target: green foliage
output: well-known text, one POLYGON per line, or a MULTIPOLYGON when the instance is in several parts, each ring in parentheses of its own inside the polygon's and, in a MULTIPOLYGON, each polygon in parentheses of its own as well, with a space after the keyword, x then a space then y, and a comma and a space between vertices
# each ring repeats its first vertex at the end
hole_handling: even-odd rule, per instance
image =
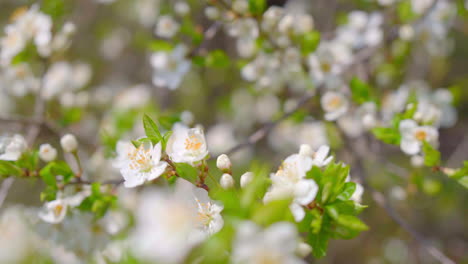
POLYGON ((320 32, 316 31, 312 31, 300 36, 299 42, 302 54, 305 55, 309 54, 315 51, 317 48, 320 42, 321 36, 320 37, 320 32))
POLYGON ((207 55, 205 59, 205 65, 208 66, 218 68, 224 68, 229 66, 230 64, 230 60, 226 53, 222 50, 214 50, 207 55))
POLYGON ((11 62, 12 65, 17 65, 23 63, 31 62, 33 59, 38 57, 37 51, 35 47, 32 43, 29 43, 25 48, 14 57, 13 58, 11 62))
POLYGON ((417 16, 413 11, 411 1, 403 1, 399 3, 397 7, 397 11, 399 19, 404 23, 407 23, 411 21, 417 17, 417 16))
POLYGON ((58 122, 60 125, 65 127, 78 122, 82 119, 83 113, 83 109, 78 107, 74 107, 70 108, 67 108, 63 109, 61 113, 62 115, 58 121, 58 122))
POLYGON ((190 165, 186 163, 176 163, 175 165, 177 174, 182 178, 192 183, 194 183, 197 181, 198 177, 198 170, 190 165))
POLYGON ((371 130, 371 131, 376 138, 388 144, 396 145, 400 144, 401 138, 401 136, 398 129, 391 127, 376 127, 371 130))
POLYGON ((113 194, 105 193, 101 192, 101 185, 98 183, 93 183, 91 186, 91 191, 92 191, 91 195, 84 199, 78 208, 81 210, 93 212, 96 218, 100 218, 104 216, 107 211, 113 206, 114 206, 116 202, 116 198, 113 194))
POLYGON ((161 141, 163 138, 159 130, 159 128, 156 124, 149 116, 145 114, 143 117, 143 124, 147 137, 151 140, 153 144, 155 144, 161 141))
POLYGON ((23 172, 21 168, 17 166, 14 162, 10 161, 0 160, 0 175, 1 177, 18 176, 22 175, 23 172))
POLYGON ((289 207, 291 201, 289 198, 284 200, 279 200, 271 201, 263 205, 259 206, 253 210, 252 220, 258 224, 264 226, 268 226, 276 222, 284 221, 286 220, 293 221, 293 218, 290 212, 289 207))
POLYGON ((451 175, 448 175, 452 178, 456 180, 462 185, 466 188, 468 189, 468 161, 464 161, 463 167, 457 170, 451 175))
POLYGON ((435 149, 432 145, 425 141, 423 142, 424 162, 425 165, 430 167, 437 166, 440 164, 440 157, 441 155, 439 151, 435 149))
POLYGON ((68 0, 43 0, 41 4, 41 11, 51 16, 54 21, 64 15, 66 11, 66 7, 65 4, 68 0))
POLYGON ((371 95, 371 88, 369 84, 368 84, 356 77, 354 77, 350 82, 350 86, 352 93, 352 98, 356 103, 361 104, 372 100, 371 95))
POLYGON ((351 200, 350 200, 356 189, 356 184, 353 182, 345 182, 349 172, 349 167, 339 163, 331 163, 323 170, 315 166, 307 173, 306 177, 315 180, 319 187, 317 195, 310 211, 306 212, 306 216, 299 226, 300 232, 308 232, 307 242, 312 246, 315 257, 320 258, 326 255, 329 238, 351 239, 368 228, 360 219, 356 217, 365 207, 351 200))
POLYGON ((74 177, 74 173, 73 172, 67 163, 63 161, 55 161, 48 163, 45 167, 41 169, 40 173, 39 173, 44 182, 49 186, 56 185, 56 176, 60 176, 59 175, 63 177, 63 183, 67 183, 74 177))
POLYGON ((148 47, 151 51, 155 52, 160 51, 170 51, 173 49, 173 45, 167 41, 156 39, 157 40, 152 40, 148 43, 148 47))
POLYGON ((249 10, 252 14, 256 15, 260 15, 265 11, 266 7, 266 0, 249 0, 249 10))

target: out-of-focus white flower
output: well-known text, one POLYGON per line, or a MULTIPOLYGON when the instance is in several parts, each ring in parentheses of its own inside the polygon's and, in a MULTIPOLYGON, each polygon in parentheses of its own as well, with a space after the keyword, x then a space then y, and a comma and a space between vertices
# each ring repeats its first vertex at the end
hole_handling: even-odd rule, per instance
POLYGON ((424 157, 420 155, 413 155, 411 158, 411 165, 414 167, 422 167, 424 164, 424 157))
POLYGON ((241 188, 245 188, 253 179, 254 178, 254 174, 251 172, 245 172, 245 173, 241 175, 240 180, 240 184, 241 188))
POLYGON ((308 256, 312 251, 312 247, 308 244, 303 242, 300 242, 296 250, 297 254, 302 258, 304 258, 308 256))
POLYGON ((45 203, 45 211, 43 211, 39 212, 39 217, 44 221, 52 224, 56 224, 62 222, 66 215, 67 211, 68 204, 63 200, 62 199, 59 199, 45 203))
POLYGON ((232 164, 229 158, 226 154, 220 154, 222 155, 218 156, 216 163, 217 168, 223 171, 232 169, 231 168, 232 164))
POLYGON ((321 98, 321 105, 323 109, 326 113, 325 114, 325 119, 330 121, 338 119, 338 118, 344 114, 345 114, 348 109, 348 102, 346 98, 343 94, 336 92, 329 91, 324 94, 321 98))
POLYGON ((244 13, 248 12, 249 8, 249 2, 245 0, 234 0, 232 4, 232 9, 239 13, 244 13))
POLYGON ((34 76, 28 64, 23 63, 16 65, 7 67, 4 72, 3 79, 3 85, 8 94, 19 97, 22 97, 31 92, 37 91, 40 85, 39 79, 34 76))
POLYGON ((411 0, 412 10, 417 14, 422 14, 425 10, 431 6, 434 0, 411 0))
POLYGON ((180 114, 180 118, 182 122, 182 123, 188 126, 192 125, 194 121, 194 116, 192 112, 188 111, 184 111, 180 114))
POLYGON ((66 134, 61 138, 60 143, 63 150, 70 153, 76 151, 78 147, 78 142, 75 136, 71 134, 66 134))
POLYGON ((400 38, 406 41, 409 41, 413 39, 414 35, 414 30, 412 26, 407 24, 408 25, 404 25, 399 28, 399 34, 400 38))
POLYGON ((235 183, 233 178, 230 174, 226 173, 225 173, 221 176, 220 180, 220 184, 223 189, 230 189, 234 187, 235 183))
POLYGON ((368 46, 373 46, 377 45, 382 42, 383 36, 383 32, 381 28, 383 20, 383 16, 379 13, 373 13, 369 14, 365 12, 361 11, 351 11, 348 16, 348 24, 340 27, 337 31, 337 40, 350 46, 355 49, 357 49, 368 46))
POLYGON ((237 144, 237 141, 235 137, 232 125, 228 124, 220 123, 213 126, 208 129, 206 136, 207 141, 209 149, 212 155, 217 155, 221 154, 237 144))
POLYGON ((164 16, 159 17, 156 27, 155 32, 156 35, 160 37, 167 38, 171 38, 179 31, 180 25, 176 22, 172 16, 168 15, 164 15, 164 16))
POLYGON ((208 6, 204 8, 204 13, 206 17, 212 20, 219 18, 220 14, 220 12, 218 8, 213 6, 208 6))
POLYGON ((378 3, 383 6, 388 6, 393 4, 398 0, 377 0, 378 3))
POLYGON ((59 94, 69 92, 75 91, 87 84, 91 77, 91 70, 89 65, 82 63, 78 63, 74 65, 63 61, 54 63, 48 70, 44 77, 44 85, 40 95, 45 99, 48 100, 59 94))
POLYGON ((49 162, 55 160, 55 159, 57 155, 57 150, 49 144, 42 144, 39 149, 39 157, 45 162, 49 162))
POLYGON ((308 205, 309 203, 313 201, 318 191, 318 187, 314 180, 305 178, 306 174, 313 166, 313 161, 311 157, 298 154, 293 154, 284 160, 284 161, 276 173, 271 175, 272 185, 265 195, 264 200, 266 202, 273 200, 293 198, 290 209, 296 221, 300 221, 305 217, 305 212, 302 206, 308 205))
POLYGON ((208 151, 206 143, 204 134, 202 129, 197 127, 195 128, 189 128, 184 125, 180 124, 175 124, 173 128, 173 133, 169 139, 167 144, 166 151, 169 156, 173 162, 177 162, 193 164, 194 163, 202 160, 208 155, 208 151))
POLYGON ((299 264, 306 263, 295 255, 296 246, 298 242, 297 230, 293 224, 285 222, 279 222, 274 224, 263 230, 252 222, 242 222, 238 228, 234 242, 231 260, 233 264, 241 264, 248 263, 252 264, 273 263, 299 264))
POLYGON ((278 98, 274 95, 270 94, 266 94, 258 98, 258 99, 255 106, 255 110, 256 116, 258 121, 263 122, 267 122, 272 119, 275 114, 280 110, 280 103, 278 98))
POLYGON ((51 28, 52 30, 52 19, 47 15, 39 11, 39 7, 37 5, 33 5, 30 9, 18 9, 12 18, 13 22, 5 27, 6 36, 0 40, 0 59, 3 64, 9 64, 12 58, 22 51, 26 45, 26 44, 30 39, 35 44, 40 55, 44 56, 48 56, 50 52, 50 44, 52 37, 51 28))
POLYGON ((353 194, 349 199, 355 201, 359 203, 362 201, 362 196, 364 192, 364 188, 360 183, 356 183, 356 188, 353 194))
POLYGON ((26 141, 22 135, 16 134, 14 135, 8 138, 8 136, 0 138, 0 160, 14 161, 18 160, 23 153, 26 149, 27 145, 26 141))
POLYGON ((120 169, 120 171, 124 179, 124 187, 131 188, 141 185, 147 181, 151 181, 157 178, 163 174, 167 166, 167 162, 161 161, 162 147, 160 142, 154 146, 149 142, 142 143, 138 148, 129 143, 119 142, 117 146, 118 157, 115 161, 114 166, 120 169))
POLYGON ((171 90, 178 88, 184 77, 186 73, 190 70, 191 62, 185 58, 187 51, 184 45, 177 45, 172 52, 157 52, 152 54, 151 59, 151 64, 154 68, 153 79, 153 84, 157 86, 166 87, 171 90))
POLYGON ((221 229, 224 223, 220 213, 223 208, 223 206, 211 200, 205 190, 197 188, 190 183, 178 178, 174 192, 170 192, 163 190, 154 192, 147 192, 142 195, 136 214, 136 228, 131 238, 130 244, 135 252, 145 260, 163 263, 181 263, 192 248, 208 236, 217 232, 221 229))
POLYGON ((419 126, 414 120, 406 119, 400 122, 399 129, 402 137, 400 145, 401 150, 409 155, 413 155, 417 154, 421 151, 422 145, 424 141, 428 142, 428 143, 437 147, 438 143, 438 131, 434 127, 428 126, 419 126))
POLYGON ((190 6, 184 1, 177 1, 174 6, 174 10, 177 14, 182 16, 187 15, 190 11, 190 6))
POLYGON ((122 92, 117 95, 114 102, 114 107, 119 109, 126 110, 134 109, 138 108, 147 104, 150 98, 150 91, 149 87, 143 84, 138 84, 122 90, 122 92))

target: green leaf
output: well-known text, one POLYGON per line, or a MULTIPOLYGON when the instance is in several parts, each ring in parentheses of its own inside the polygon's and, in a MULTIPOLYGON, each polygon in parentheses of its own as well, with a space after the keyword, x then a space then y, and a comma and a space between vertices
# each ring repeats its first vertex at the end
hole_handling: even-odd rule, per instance
POLYGON ((197 181, 198 177, 198 170, 190 165, 186 163, 176 163, 175 165, 177 174, 182 178, 192 183, 194 183, 197 181))
POLYGON ((321 258, 325 256, 327 251, 329 238, 330 238, 330 221, 328 216, 324 216, 322 224, 322 228, 318 234, 314 234, 311 232, 308 234, 307 241, 311 246, 313 250, 313 255, 317 258, 321 258))
POLYGON ((255 15, 259 15, 263 13, 266 8, 266 0, 249 0, 249 9, 251 13, 255 15))
POLYGON ((371 88, 368 84, 356 77, 354 77, 350 82, 350 86, 352 93, 352 98, 356 103, 361 104, 367 102, 371 100, 371 88))
POLYGON ((22 175, 23 172, 21 168, 17 166, 12 162, 10 161, 0 160, 0 176, 6 177, 13 176, 18 176, 22 175))
POLYGON ((361 221, 358 217, 351 215, 339 215, 336 221, 339 225, 343 226, 351 230, 358 231, 363 231, 368 230, 368 226, 361 221))
POLYGON ((205 59, 205 64, 208 66, 218 68, 224 68, 229 66, 230 65, 230 61, 229 58, 223 50, 215 50, 211 52, 210 52, 205 59))
POLYGON ((67 163, 63 161, 53 161, 48 164, 43 168, 41 169, 40 174, 41 177, 46 184, 50 186, 56 186, 56 176, 60 175, 61 176, 63 177, 63 181, 64 183, 68 183, 74 176, 73 172, 67 163))
POLYGON ((152 40, 148 45, 148 47, 150 50, 155 52, 160 51, 170 51, 173 49, 173 45, 170 43, 166 41, 162 40, 152 40))
POLYGON ((376 127, 371 130, 371 131, 376 138, 384 142, 385 143, 395 145, 399 145, 401 140, 401 136, 398 130, 398 129, 387 127, 376 127))
POLYGON ((344 201, 349 200, 354 193, 356 189, 356 183, 352 182, 346 182, 344 185, 343 190, 339 195, 337 198, 338 199, 344 201))
POLYGON ((317 209, 315 209, 311 211, 310 214, 312 218, 310 221, 310 231, 314 234, 318 234, 320 231, 322 226, 323 220, 323 216, 319 210, 317 209))
POLYGON ((258 224, 264 226, 268 226, 276 222, 283 221, 293 221, 293 218, 290 212, 289 206, 292 200, 289 199, 285 200, 277 200, 271 201, 266 204, 262 205, 255 209, 253 213, 252 220, 258 224))
POLYGON ((321 36, 320 37, 320 32, 316 31, 312 31, 307 33, 302 36, 301 35, 300 44, 301 51, 303 55, 307 55, 315 51, 318 46, 319 45, 321 36))
POLYGON ((65 2, 67 1, 61 0, 43 0, 41 4, 41 11, 51 16, 53 20, 57 19, 65 14, 65 2))
POLYGON ((143 117, 143 124, 147 137, 151 139, 153 143, 154 144, 155 144, 162 140, 163 137, 162 136, 157 125, 156 124, 149 116, 145 114, 143 117))
POLYGON ((46 186, 46 188, 41 192, 40 196, 40 200, 43 201, 51 201, 56 199, 56 194, 58 190, 59 189, 55 186, 46 186))
POLYGON ((437 166, 440 164, 440 157, 441 155, 439 151, 435 149, 432 145, 425 141, 423 142, 424 162, 425 165, 430 167, 437 166))

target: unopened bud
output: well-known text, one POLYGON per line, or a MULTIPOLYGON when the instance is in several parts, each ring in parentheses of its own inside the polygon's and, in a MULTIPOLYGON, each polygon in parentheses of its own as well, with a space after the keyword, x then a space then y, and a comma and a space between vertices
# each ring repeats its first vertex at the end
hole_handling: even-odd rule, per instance
POLYGON ((296 252, 301 258, 304 258, 308 256, 312 251, 312 250, 311 246, 306 243, 302 242, 300 242, 297 247, 296 252))
POLYGON ((300 147, 299 154, 305 156, 310 156, 308 157, 312 156, 314 152, 313 151, 310 145, 306 144, 301 144, 300 147))
POLYGON ((243 174, 240 178, 240 186, 243 188, 249 184, 253 179, 254 175, 252 172, 247 172, 243 174))
POLYGON ((233 177, 229 174, 225 173, 226 174, 223 174, 220 180, 220 184, 223 189, 229 189, 233 187, 234 187, 234 181, 233 177))
POLYGON ((49 144, 42 144, 39 149, 39 158, 45 162, 49 162, 55 160, 55 159, 57 155, 57 150, 54 148, 49 144))
POLYGON ((60 141, 62 148, 65 152, 73 152, 77 150, 78 144, 77 140, 75 136, 71 134, 67 134, 63 136, 60 141))
POLYGON ((230 160, 228 156, 225 154, 220 154, 222 155, 218 156, 216 164, 219 170, 226 171, 230 170, 232 165, 230 160))

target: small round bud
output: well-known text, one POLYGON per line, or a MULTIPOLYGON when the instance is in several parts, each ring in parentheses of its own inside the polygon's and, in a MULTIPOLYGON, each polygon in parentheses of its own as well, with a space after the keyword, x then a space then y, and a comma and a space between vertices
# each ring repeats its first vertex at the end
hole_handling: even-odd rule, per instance
POLYGON ((66 134, 61 138, 60 143, 62 147, 62 149, 66 152, 73 152, 77 150, 78 144, 77 140, 75 136, 71 134, 66 134))
POLYGON ((233 177, 229 174, 225 173, 226 174, 223 174, 220 180, 220 184, 223 189, 229 189, 233 187, 234 187, 234 181, 233 177))
POLYGON ((424 164, 424 157, 420 155, 415 155, 411 157, 411 163, 413 167, 422 167, 424 164))
POLYGON ((49 162, 54 161, 57 155, 57 150, 54 148, 49 144, 42 144, 39 149, 39 158, 45 162, 49 162))
POLYGON ((230 160, 228 156, 225 154, 221 154, 223 155, 218 156, 217 160, 216 165, 220 170, 225 171, 230 170, 232 165, 230 160))
POLYGON ((252 172, 245 172, 240 178, 240 186, 243 188, 249 184, 253 179, 254 175, 252 172))
POLYGON ((312 249, 310 245, 306 243, 302 242, 300 242, 297 247, 296 252, 301 258, 304 258, 308 256, 312 251, 312 249))
POLYGON ((312 149, 310 145, 306 144, 301 144, 300 147, 299 154, 305 156, 309 156, 309 157, 313 155, 314 151, 312 149))

